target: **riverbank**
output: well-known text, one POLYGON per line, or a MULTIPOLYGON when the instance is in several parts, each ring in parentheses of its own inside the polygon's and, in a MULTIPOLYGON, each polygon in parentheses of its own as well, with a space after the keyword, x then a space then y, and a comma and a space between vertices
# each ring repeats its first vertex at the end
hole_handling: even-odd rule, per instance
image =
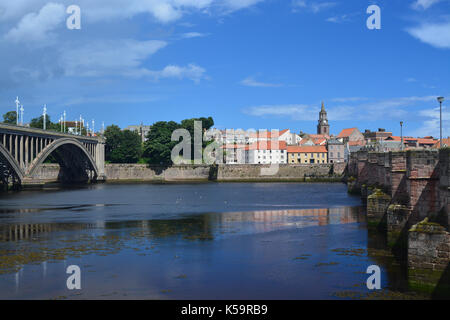
POLYGON ((264 170, 270 170, 270 166, 266 165, 183 165, 170 166, 137 164, 106 164, 105 169, 108 182, 199 182, 203 181, 232 182, 341 182, 346 164, 321 164, 299 165, 280 165, 273 170, 273 174, 264 174, 264 170))

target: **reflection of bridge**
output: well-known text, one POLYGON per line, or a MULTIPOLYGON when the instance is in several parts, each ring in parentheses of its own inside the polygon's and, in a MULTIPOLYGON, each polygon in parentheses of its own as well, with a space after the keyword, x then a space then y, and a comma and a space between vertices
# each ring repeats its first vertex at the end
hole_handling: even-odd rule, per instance
POLYGON ((55 160, 59 163, 60 167, 59 180, 75 182, 102 180, 105 178, 104 167, 104 142, 103 138, 72 135, 38 129, 4 124, 0 124, 0 178, 4 184, 32 184, 39 183, 46 178, 39 174, 39 167, 51 155, 50 159, 55 160))

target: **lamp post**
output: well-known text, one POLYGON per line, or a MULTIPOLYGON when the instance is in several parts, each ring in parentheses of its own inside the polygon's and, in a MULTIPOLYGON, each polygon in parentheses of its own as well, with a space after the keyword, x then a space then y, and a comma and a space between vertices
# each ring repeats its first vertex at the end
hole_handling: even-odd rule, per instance
POLYGON ((47 111, 46 104, 44 104, 43 113, 43 130, 46 130, 46 113, 47 111))
POLYGON ((16 125, 19 125, 19 106, 20 102, 17 96, 15 101, 16 105, 16 125))
POLYGON ((22 104, 21 103, 20 112, 21 116, 20 117, 21 121, 20 119, 20 124, 23 125, 23 117, 24 109, 22 104))
POLYGON ((442 138, 442 102, 444 101, 444 97, 438 97, 437 99, 440 104, 440 147, 443 147, 442 138))
POLYGON ((63 116, 63 133, 66 133, 66 111, 64 111, 63 116))
POLYGON ((403 129, 403 121, 400 121, 401 133, 401 151, 405 150, 404 149, 403 136, 402 127, 403 129))

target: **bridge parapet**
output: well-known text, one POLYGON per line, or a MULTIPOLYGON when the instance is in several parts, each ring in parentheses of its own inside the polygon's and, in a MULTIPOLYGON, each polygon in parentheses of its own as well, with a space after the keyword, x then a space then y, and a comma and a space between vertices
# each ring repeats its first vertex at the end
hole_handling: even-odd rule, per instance
POLYGON ((58 162, 66 172, 65 176, 69 179, 81 180, 85 179, 94 180, 101 180, 105 179, 104 161, 104 139, 100 137, 92 137, 68 134, 33 128, 4 124, 0 124, 0 166, 2 170, 0 174, 3 183, 8 184, 13 183, 36 183, 33 174, 37 166, 41 164, 52 154, 56 157, 58 162), (80 171, 76 174, 73 172, 75 169, 80 171))

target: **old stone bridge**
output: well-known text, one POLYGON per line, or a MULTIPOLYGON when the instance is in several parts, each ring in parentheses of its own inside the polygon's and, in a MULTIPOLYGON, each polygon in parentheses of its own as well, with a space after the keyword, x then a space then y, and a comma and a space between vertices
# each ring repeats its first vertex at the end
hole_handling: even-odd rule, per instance
POLYGON ((60 167, 57 179, 64 182, 81 182, 101 180, 105 179, 104 162, 104 140, 99 137, 91 137, 67 134, 33 128, 4 124, 0 124, 0 178, 5 185, 14 185, 39 184, 45 182, 45 178, 40 171, 40 165, 46 161, 57 162, 60 167))

